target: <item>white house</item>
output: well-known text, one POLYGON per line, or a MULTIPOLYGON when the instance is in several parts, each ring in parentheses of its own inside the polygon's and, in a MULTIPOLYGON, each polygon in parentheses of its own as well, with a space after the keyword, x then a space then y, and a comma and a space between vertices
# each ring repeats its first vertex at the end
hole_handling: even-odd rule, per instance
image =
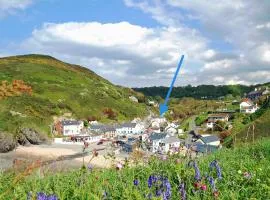
POLYGON ((218 121, 222 121, 227 122, 229 121, 229 114, 227 113, 215 113, 217 114, 212 114, 208 115, 208 119, 206 124, 207 128, 213 128, 215 123, 218 121))
POLYGON ((160 145, 159 145, 162 140, 163 139, 167 137, 167 134, 165 133, 152 133, 149 137, 148 139, 150 140, 148 141, 151 145, 152 147, 152 151, 153 153, 161 151, 161 149, 160 145))
POLYGON ((172 137, 173 136, 178 133, 177 128, 180 126, 174 123, 170 123, 165 129, 165 132, 169 133, 172 137))
POLYGON ((138 123, 125 123, 123 124, 118 127, 116 127, 116 133, 119 135, 137 134, 142 134, 144 131, 144 126, 142 124, 138 123))
POLYGON ((149 138, 150 142, 152 146, 152 152, 154 153, 158 152, 162 153, 166 153, 173 149, 181 147, 180 146, 180 141, 177 137, 173 136, 169 136, 169 134, 163 133, 153 133, 149 138))
POLYGON ((166 124, 167 121, 166 118, 162 117, 158 118, 155 118, 151 119, 151 127, 156 128, 160 128, 161 125, 166 124))
POLYGON ((256 112, 259 108, 256 103, 255 106, 252 101, 246 98, 242 100, 240 104, 240 112, 245 113, 252 113, 256 112))
POLYGON ((201 135, 203 136, 196 141, 197 144, 201 144, 215 146, 219 146, 220 144, 220 138, 214 135, 201 135))
POLYGON ((65 120, 61 122, 62 128, 62 132, 64 136, 66 136, 79 135, 81 132, 84 126, 83 121, 71 120, 65 120))
POLYGON ((180 143, 181 143, 179 138, 178 138, 174 136, 170 136, 172 137, 167 137, 161 140, 162 141, 158 144, 161 146, 161 152, 163 153, 167 153, 172 150, 178 149, 180 147, 180 143))

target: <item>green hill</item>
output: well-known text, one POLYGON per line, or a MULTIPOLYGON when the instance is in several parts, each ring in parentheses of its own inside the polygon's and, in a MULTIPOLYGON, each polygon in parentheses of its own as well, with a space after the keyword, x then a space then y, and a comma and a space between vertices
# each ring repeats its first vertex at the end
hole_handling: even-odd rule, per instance
MULTIPOLYGON (((211 85, 207 85, 191 86, 191 85, 180 87, 174 87, 174 88, 171 94, 171 97, 178 98, 188 97, 192 97, 198 99, 204 98, 205 99, 215 99, 229 95, 232 95, 233 97, 242 96, 246 93, 252 91, 256 88, 264 86, 270 86, 270 82, 267 83, 248 86, 244 85, 217 85, 219 86, 211 85)), ((138 88, 134 88, 135 91, 141 92, 147 96, 156 97, 160 97, 164 98, 166 95, 169 88, 167 87, 159 86, 161 87, 150 87, 138 88)))
POLYGON ((27 128, 33 128, 39 131, 48 133, 50 129, 49 126, 53 120, 53 116, 60 116, 66 113, 72 113, 72 117, 80 119, 96 118, 102 121, 123 120, 127 120, 136 117, 146 115, 146 106, 144 103, 144 96, 128 88, 116 86, 89 70, 83 67, 66 63, 49 56, 39 55, 26 55, 19 56, 0 58, 0 131, 15 133, 18 128, 26 127, 27 128), (134 103, 128 97, 132 95, 138 97, 140 103, 134 103), (17 80, 19 87, 13 81, 17 80))

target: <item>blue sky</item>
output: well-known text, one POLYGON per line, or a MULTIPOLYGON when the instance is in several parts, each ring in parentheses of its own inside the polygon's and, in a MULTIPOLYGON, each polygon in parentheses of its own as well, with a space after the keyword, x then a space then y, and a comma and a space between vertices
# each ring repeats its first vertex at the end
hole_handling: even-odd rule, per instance
POLYGON ((82 0, 76 2, 72 0, 0 0, 0 57, 12 55, 33 53, 48 54, 65 61, 85 66, 116 84, 134 87, 169 85, 181 53, 186 55, 183 68, 177 81, 176 85, 223 84, 251 84, 270 81, 270 16, 270 3, 266 0, 261 0, 261 6, 256 4, 255 0, 210 0, 206 2, 197 0, 82 0))

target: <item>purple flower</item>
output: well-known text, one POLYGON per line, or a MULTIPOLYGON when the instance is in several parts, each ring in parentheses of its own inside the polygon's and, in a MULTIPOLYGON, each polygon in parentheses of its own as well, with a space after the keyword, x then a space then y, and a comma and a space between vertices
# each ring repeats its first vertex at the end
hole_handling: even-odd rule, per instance
POLYGON ((188 165, 189 167, 193 167, 195 171, 195 176, 194 177, 196 181, 200 181, 201 179, 200 171, 198 167, 196 162, 194 161, 190 161, 188 165))
POLYGON ((161 196, 162 192, 161 188, 158 188, 157 186, 156 191, 156 195, 155 193, 156 197, 157 197, 161 196))
POLYGON ((211 187, 213 191, 216 191, 215 182, 214 178, 213 177, 209 177, 208 180, 211 187))
POLYGON ((222 179, 222 174, 221 169, 217 161, 218 160, 215 160, 210 163, 210 168, 212 171, 214 167, 216 170, 218 179, 222 179))
POLYGON ((186 195, 185 184, 183 183, 181 183, 179 187, 180 195, 181 193, 181 198, 182 200, 186 200, 186 195))
POLYGON ((139 180, 138 179, 134 179, 133 184, 135 185, 133 186, 138 186, 139 184, 139 180))
POLYGON ((158 177, 154 175, 150 175, 148 179, 148 187, 151 188, 153 184, 157 182, 158 181, 158 177))
POLYGON ((151 174, 148 179, 148 187, 151 188, 153 184, 153 179, 151 174))
POLYGON ((46 194, 42 192, 38 192, 37 195, 37 200, 46 200, 47 198, 46 194))
POLYGON ((89 164, 88 165, 87 167, 89 171, 92 171, 93 169, 93 165, 89 164))
POLYGON ((47 196, 47 199, 45 200, 58 200, 58 197, 55 195, 51 195, 47 196))
POLYGON ((165 192, 163 194, 163 200, 167 200, 170 199, 171 195, 171 185, 168 179, 165 179, 163 182, 165 192))

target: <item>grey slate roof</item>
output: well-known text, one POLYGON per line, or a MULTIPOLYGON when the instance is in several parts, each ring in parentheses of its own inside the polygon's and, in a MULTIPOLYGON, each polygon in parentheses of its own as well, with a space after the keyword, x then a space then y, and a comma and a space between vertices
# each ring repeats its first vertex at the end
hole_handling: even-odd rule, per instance
POLYGON ((211 145, 197 144, 196 145, 196 151, 202 153, 213 152, 218 150, 218 147, 211 145))
POLYGON ((152 133, 149 137, 149 139, 153 141, 154 140, 158 140, 166 137, 167 134, 165 133, 152 133))
POLYGON ((205 143, 205 144, 217 141, 220 141, 220 138, 214 135, 209 136, 199 138, 205 143))
POLYGON ((60 123, 64 126, 73 125, 80 125, 81 123, 81 121, 73 120, 64 120, 60 123))
POLYGON ((97 125, 91 125, 89 129, 94 131, 98 131, 107 132, 114 131, 116 130, 114 126, 110 125, 107 125, 99 124, 97 125))
POLYGON ((120 128, 124 127, 131 128, 135 128, 136 124, 137 123, 122 123, 124 124, 120 125, 120 128))
POLYGON ((170 137, 166 137, 168 138, 165 137, 163 140, 162 138, 162 142, 167 143, 181 142, 180 141, 180 139, 174 136, 170 137))

